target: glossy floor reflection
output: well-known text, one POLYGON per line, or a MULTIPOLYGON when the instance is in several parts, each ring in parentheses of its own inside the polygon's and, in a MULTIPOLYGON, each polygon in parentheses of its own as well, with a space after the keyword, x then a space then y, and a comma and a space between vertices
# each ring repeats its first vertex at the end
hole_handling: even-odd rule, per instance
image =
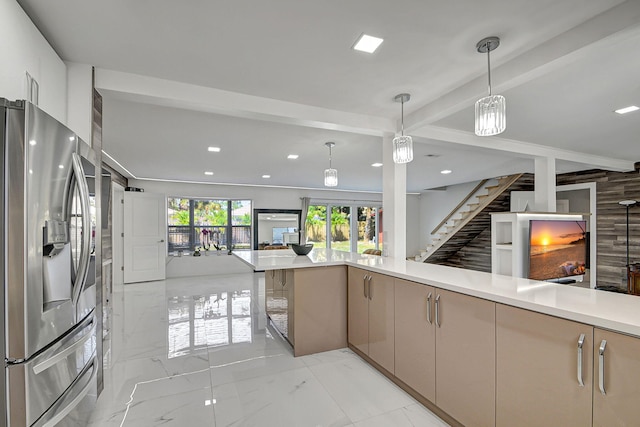
POLYGON ((341 426, 446 426, 446 424, 347 349, 294 358, 290 346, 268 328, 264 311, 264 274, 241 274, 240 275, 185 278, 129 285, 114 290, 112 333, 109 358, 111 366, 105 370, 105 388, 99 399, 90 426, 258 426, 262 427, 341 426))

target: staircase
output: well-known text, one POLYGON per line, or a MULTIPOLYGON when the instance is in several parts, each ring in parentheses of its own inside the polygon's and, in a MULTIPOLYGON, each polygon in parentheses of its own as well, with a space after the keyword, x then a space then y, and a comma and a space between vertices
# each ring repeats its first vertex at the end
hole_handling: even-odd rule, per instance
MULTIPOLYGON (((497 178, 493 180, 486 180, 480 183, 431 233, 435 237, 430 245, 415 260, 419 262, 425 262, 437 264, 446 264, 448 260, 478 236, 484 231, 490 229, 491 219, 490 213, 509 211, 510 191, 533 191, 533 175, 521 173, 497 178)), ((485 251, 490 257, 490 246, 485 251)), ((487 267, 490 271, 490 258, 487 267)))

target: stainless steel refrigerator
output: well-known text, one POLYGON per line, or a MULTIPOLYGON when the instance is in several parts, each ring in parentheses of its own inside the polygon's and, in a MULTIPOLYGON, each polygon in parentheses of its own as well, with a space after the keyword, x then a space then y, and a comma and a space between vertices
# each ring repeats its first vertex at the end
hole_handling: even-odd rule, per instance
POLYGON ((95 213, 90 190, 94 170, 92 150, 70 130, 43 111, 25 101, 9 101, 0 97, 1 185, 0 232, 3 244, 0 259, 0 270, 3 279, 1 330, 3 336, 2 355, 4 360, 2 398, 4 412, 0 424, 10 426, 85 426, 96 397, 96 325, 95 316, 96 294, 94 241, 95 213))

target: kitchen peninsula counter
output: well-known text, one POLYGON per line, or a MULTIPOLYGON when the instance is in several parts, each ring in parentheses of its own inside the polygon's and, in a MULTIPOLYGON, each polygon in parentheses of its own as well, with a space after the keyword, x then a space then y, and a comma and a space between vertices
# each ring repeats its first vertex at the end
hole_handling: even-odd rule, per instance
POLYGON ((308 256, 297 256, 291 250, 238 252, 237 256, 258 271, 265 271, 268 313, 270 294, 276 310, 272 316, 287 333, 297 355, 348 347, 414 397, 452 425, 635 425, 640 414, 634 402, 640 397, 640 367, 636 361, 640 350, 640 297, 397 259, 315 248, 308 256), (281 321, 282 307, 290 308, 288 323, 281 321))
POLYGON ((233 254, 257 271, 305 268, 346 265, 456 292, 516 307, 554 316, 640 337, 640 298, 633 296, 578 287, 551 283, 424 263, 371 255, 364 255, 341 251, 314 248, 307 256, 298 256, 291 250, 269 251, 238 251, 233 254))

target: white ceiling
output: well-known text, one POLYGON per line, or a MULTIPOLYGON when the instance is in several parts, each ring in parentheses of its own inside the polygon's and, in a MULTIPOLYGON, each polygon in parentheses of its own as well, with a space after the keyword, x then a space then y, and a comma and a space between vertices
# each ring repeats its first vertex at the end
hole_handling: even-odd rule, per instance
POLYGON ((640 159, 640 112, 618 117, 611 110, 640 102, 640 2, 615 0, 460 0, 453 2, 418 0, 241 1, 179 2, 164 0, 113 1, 59 0, 52 2, 18 0, 64 61, 95 65, 97 77, 115 70, 135 81, 134 74, 170 81, 152 80, 158 96, 143 96, 136 88, 97 86, 104 98, 103 148, 135 178, 322 188, 322 172, 328 165, 328 151, 323 142, 336 141, 332 162, 339 171, 339 190, 382 191, 382 170, 370 164, 382 161, 382 133, 395 129, 401 108, 392 98, 400 92, 411 92, 412 98, 405 106, 405 126, 416 142, 416 159, 407 166, 407 189, 411 192, 517 172, 532 172, 535 155, 558 157, 558 172, 600 167, 624 169, 640 159), (475 43, 490 34, 501 37, 501 46, 491 55, 494 91, 507 97, 507 131, 498 138, 478 138, 473 135, 473 102, 486 92, 486 57, 475 52, 475 43), (386 39, 373 56, 351 50, 352 44, 362 32, 386 39), (172 96, 179 82, 193 85, 178 96, 172 96), (221 153, 207 153, 209 144, 221 147, 221 153), (291 153, 301 155, 297 161, 285 159, 291 153), (454 170, 450 175, 440 175, 442 169, 454 170))

